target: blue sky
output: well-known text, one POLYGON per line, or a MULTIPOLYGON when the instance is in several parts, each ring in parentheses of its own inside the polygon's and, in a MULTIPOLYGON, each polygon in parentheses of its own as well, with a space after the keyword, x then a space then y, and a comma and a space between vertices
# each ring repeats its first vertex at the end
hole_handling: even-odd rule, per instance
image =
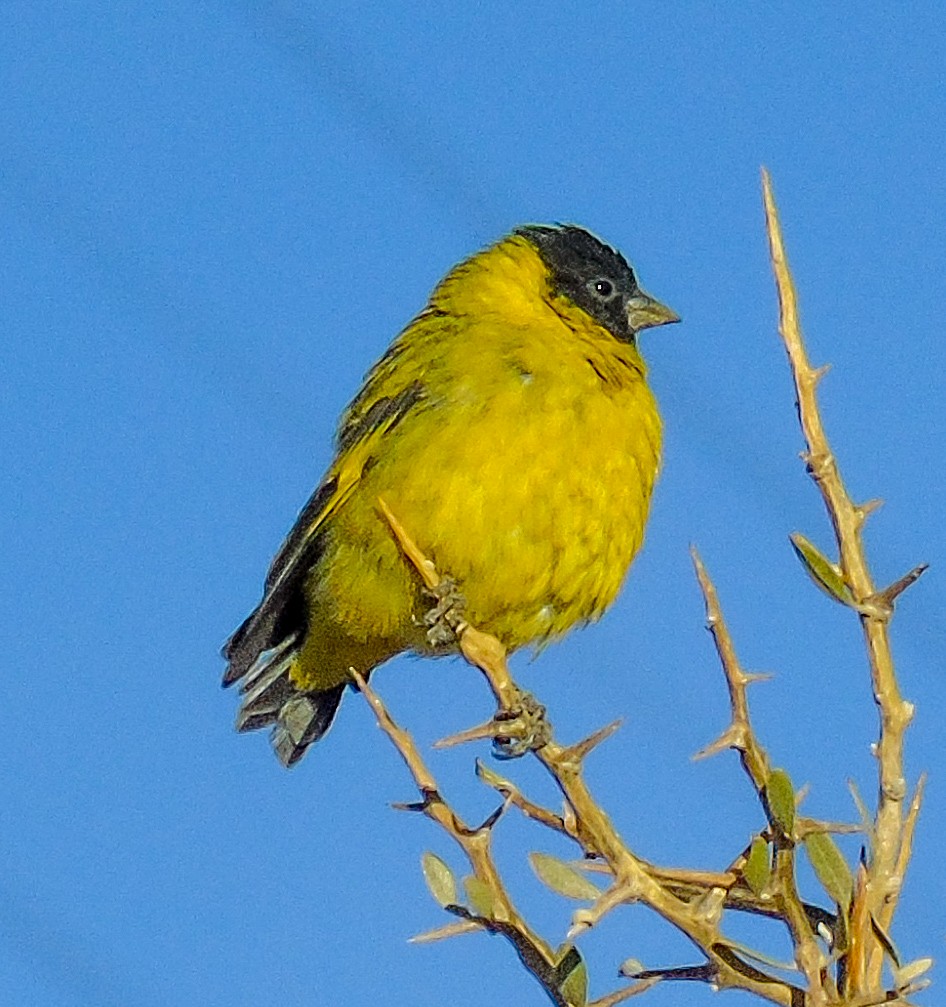
MULTIPOLYGON (((504 942, 480 935, 420 948, 405 939, 444 921, 420 879, 419 854, 432 848, 462 871, 461 858, 431 824, 387 807, 413 797, 407 776, 359 697, 348 695, 333 733, 290 774, 278 767, 263 736, 232 733, 236 696, 219 691, 219 644, 256 601, 268 561, 329 460, 335 419, 369 366, 452 263, 523 221, 570 220, 589 226, 628 254, 648 288, 683 315, 684 325, 647 334, 643 344, 666 421, 666 457, 646 546, 617 605, 602 623, 514 667, 545 702, 562 739, 574 739, 621 714, 626 726, 590 762, 589 779, 634 849, 660 863, 719 868, 734 856, 762 819, 733 755, 689 761, 726 724, 726 700, 686 550, 695 541, 716 580, 745 666, 777 675, 752 693, 757 726, 775 761, 811 787, 808 813, 850 819, 849 777, 872 795, 874 715, 856 620, 810 587, 787 542, 792 530, 831 545, 820 498, 805 476, 762 227, 758 167, 772 170, 813 360, 834 365, 822 387, 825 422, 853 493, 887 501, 868 529, 870 560, 880 583, 927 559, 932 570, 902 601, 893 632, 904 691, 919 707, 909 739, 908 773, 930 770, 930 789, 895 937, 907 958, 941 952, 946 894, 940 851, 946 829, 943 533, 946 343, 943 338, 944 15, 938 4, 542 3, 457 5, 270 2, 64 5, 4 4, 0 34, 0 222, 0 465, 0 630, 4 647, 0 880, 0 1002, 22 1005, 224 1005, 545 1003, 504 942)), ((423 743, 482 719, 490 705, 479 678, 461 663, 400 660, 374 679, 393 712, 423 743)), ((642 910, 623 910, 582 940, 596 996, 615 988, 617 963, 632 955, 651 967, 693 961, 691 949, 642 910)), ((566 846, 510 818, 501 825, 498 855, 529 918, 554 943, 576 908, 542 889, 523 862, 530 848, 566 856, 566 846)), ((432 758, 441 786, 471 820, 495 803, 472 777, 473 749, 432 758)), ((670 987, 647 994, 653 1005, 710 1003, 709 990, 670 987)), ((554 794, 526 759, 508 770, 539 798, 554 794)), ((784 953, 776 934, 735 926, 734 934, 784 953)))

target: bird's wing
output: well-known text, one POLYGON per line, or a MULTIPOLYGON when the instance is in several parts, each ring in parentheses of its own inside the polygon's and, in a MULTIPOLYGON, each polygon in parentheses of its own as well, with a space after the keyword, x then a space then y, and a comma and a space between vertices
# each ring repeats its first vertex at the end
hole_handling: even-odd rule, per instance
POLYGON ((261 654, 277 646, 304 627, 304 600, 301 589, 306 577, 321 554, 324 531, 331 519, 355 491, 364 473, 381 451, 383 440, 408 414, 420 408, 428 396, 416 369, 389 367, 393 348, 370 375, 362 391, 345 413, 338 434, 338 456, 322 482, 310 498, 273 561, 266 579, 264 596, 259 605, 224 645, 223 653, 229 664, 223 680, 226 686, 243 677, 261 654))
POLYGON ((267 591, 274 589, 300 566, 311 567, 311 547, 325 523, 344 504, 356 487, 370 461, 377 456, 382 440, 401 420, 425 399, 425 390, 420 380, 415 380, 399 391, 388 395, 375 395, 357 418, 347 415, 338 437, 339 455, 326 477, 307 503, 286 540, 273 561, 266 582, 267 591))

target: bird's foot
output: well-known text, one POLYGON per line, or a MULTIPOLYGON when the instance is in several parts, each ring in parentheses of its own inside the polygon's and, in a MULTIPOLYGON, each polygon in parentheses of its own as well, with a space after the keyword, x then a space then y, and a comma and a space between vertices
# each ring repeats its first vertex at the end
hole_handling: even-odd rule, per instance
POLYGON ((445 576, 435 588, 425 591, 427 595, 435 600, 436 605, 424 614, 422 623, 426 630, 427 641, 434 648, 441 648, 456 645, 459 631, 465 621, 463 614, 466 602, 453 579, 445 576))
POLYGON ((537 750, 545 746, 551 739, 551 729, 546 717, 546 709, 530 692, 520 691, 516 705, 511 708, 498 711, 492 720, 493 753, 496 758, 506 760, 520 757, 531 751, 537 750))

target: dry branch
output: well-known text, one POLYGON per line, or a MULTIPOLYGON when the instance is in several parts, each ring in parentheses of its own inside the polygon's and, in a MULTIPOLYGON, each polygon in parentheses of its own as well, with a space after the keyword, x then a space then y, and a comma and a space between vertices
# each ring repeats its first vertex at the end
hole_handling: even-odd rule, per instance
POLYGON ((469 827, 445 800, 411 736, 396 724, 377 694, 356 671, 351 676, 405 762, 422 799, 407 806, 438 823, 462 850, 472 868, 464 905, 447 866, 431 854, 424 870, 439 901, 458 920, 416 938, 433 941, 481 929, 504 935, 557 1007, 612 1007, 666 981, 699 981, 720 989, 739 989, 782 1007, 863 1007, 884 1003, 907 1003, 906 996, 923 987, 927 958, 898 968, 893 990, 882 988, 884 960, 894 955, 888 936, 909 859, 923 792, 922 778, 907 809, 903 758, 904 736, 914 708, 900 696, 887 635, 896 600, 926 569, 918 566, 884 590, 875 589, 860 534, 876 501, 856 505, 846 491, 818 411, 816 388, 827 369, 811 367, 800 332, 796 293, 787 262, 769 178, 763 172, 763 189, 770 250, 780 301, 780 332, 789 358, 807 450, 804 456, 835 530, 840 562, 828 561, 802 534, 791 537, 799 556, 818 587, 856 612, 863 629, 874 697, 879 713, 877 809, 872 815, 859 801, 862 823, 857 827, 797 815, 799 797, 785 771, 774 767, 751 725, 747 686, 762 677, 742 670, 714 585, 695 550, 693 560, 706 607, 706 617, 725 676, 730 702, 730 725, 700 756, 734 748, 765 812, 765 825, 725 870, 697 870, 652 865, 629 848, 584 781, 583 761, 620 726, 617 722, 568 747, 557 742, 543 707, 512 680, 501 642, 465 622, 449 601, 450 571, 438 571, 383 500, 377 503, 402 551, 439 602, 436 612, 446 625, 438 628, 485 677, 500 709, 492 721, 444 740, 440 746, 487 739, 517 754, 530 750, 552 778, 565 801, 561 815, 528 799, 513 782, 477 763, 478 776, 502 797, 502 805, 480 827, 469 827), (647 907, 690 939, 706 960, 696 965, 621 972, 635 983, 588 1004, 584 990, 583 961, 571 941, 615 909, 635 903, 647 907), (529 927, 510 897, 492 857, 492 832, 508 807, 577 844, 584 858, 577 867, 542 854, 531 859, 548 886, 589 903, 574 913, 565 944, 556 950, 529 927), (731 910, 780 919, 790 935, 799 985, 780 976, 777 964, 726 938, 722 928, 731 910), (796 855, 802 844, 836 911, 802 902, 796 882, 796 855), (853 874, 831 839, 830 832, 865 831, 872 855, 853 874), (578 868, 607 876, 607 887, 599 891, 578 868))
MULTIPOLYGON (((865 895, 867 915, 885 929, 890 925, 901 889, 909 842, 904 826, 904 803, 907 791, 903 765, 904 736, 915 709, 901 697, 889 641, 889 625, 896 596, 917 579, 926 567, 918 567, 883 592, 876 589, 868 565, 861 533, 866 519, 878 506, 877 500, 857 505, 847 492, 823 425, 817 402, 817 387, 827 368, 812 368, 802 337, 794 281, 789 268, 769 174, 763 170, 762 184, 770 252, 780 305, 780 332, 789 360, 796 393, 799 419, 807 447, 805 458, 808 470, 819 489, 835 533, 840 559, 840 570, 858 611, 866 644, 874 699, 879 710, 880 728, 875 750, 879 769, 877 809, 873 824, 874 843, 867 871, 865 895)), ((864 994, 880 985, 885 950, 875 935, 863 935, 868 952, 864 994)))

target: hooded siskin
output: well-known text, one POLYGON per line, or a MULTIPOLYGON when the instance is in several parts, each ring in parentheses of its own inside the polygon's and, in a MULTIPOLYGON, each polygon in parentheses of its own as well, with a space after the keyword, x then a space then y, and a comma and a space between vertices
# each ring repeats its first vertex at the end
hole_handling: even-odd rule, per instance
POLYGON ((272 563, 261 603, 226 643, 224 686, 241 680, 244 696, 236 726, 242 731, 273 725, 273 745, 282 763, 292 765, 330 727, 352 666, 364 674, 403 650, 432 654, 422 619, 432 603, 377 508, 381 496, 440 572, 452 576, 465 600, 467 620, 511 649, 545 643, 602 614, 615 598, 642 540, 660 460, 662 424, 635 338, 641 329, 679 320, 672 311, 642 292, 626 259, 581 227, 527 225, 456 266, 434 290, 426 307, 402 332, 374 367, 340 421, 335 459, 272 563))

